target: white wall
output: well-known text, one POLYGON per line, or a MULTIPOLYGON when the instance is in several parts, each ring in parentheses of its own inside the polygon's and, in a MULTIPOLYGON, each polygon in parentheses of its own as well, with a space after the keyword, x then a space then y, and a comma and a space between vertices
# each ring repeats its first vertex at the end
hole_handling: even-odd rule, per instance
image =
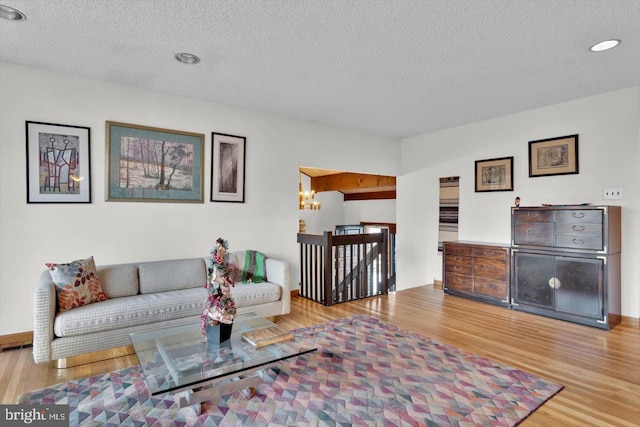
POLYGON ((396 200, 362 200, 360 201, 348 201, 344 203, 344 224, 358 224, 361 222, 396 223, 396 200))
MULTIPOLYGON (((441 261, 437 251, 438 177, 461 175, 460 239, 509 242, 509 208, 518 194, 524 205, 589 202, 602 205, 602 188, 619 187, 624 189, 623 210, 623 316, 640 317, 640 107, 640 88, 636 87, 403 140, 400 147, 395 139, 330 127, 259 112, 44 71, 0 62, 0 335, 32 330, 32 293, 45 262, 63 262, 93 254, 99 264, 205 256, 219 235, 229 240, 233 249, 255 248, 293 264, 293 282, 297 284, 298 167, 312 164, 328 169, 399 176, 395 214, 398 227, 398 290, 429 283, 441 276, 441 261), (203 133, 205 137, 205 200, 209 199, 210 152, 212 131, 247 136, 246 203, 187 204, 105 202, 105 120, 203 133), (29 120, 91 127, 91 152, 92 204, 26 204, 25 123, 29 120), (579 133, 580 175, 528 178, 527 141, 579 133), (515 158, 515 192, 473 193, 474 160, 510 156, 515 158)), ((390 205, 361 205, 323 200, 323 212, 338 216, 341 222, 355 222, 358 215, 376 210, 392 217, 390 205)), ((359 220, 384 221, 377 216, 359 220)), ((319 233, 327 227, 319 221, 319 233)))
POLYGON ((521 206, 537 206, 543 203, 560 204, 584 203, 621 205, 623 210, 622 285, 622 315, 640 317, 640 128, 640 86, 622 90, 410 138, 402 139, 402 174, 397 179, 398 267, 398 290, 426 284, 442 277, 442 260, 437 251, 439 177, 460 175, 460 198, 459 239, 510 243, 510 209, 516 196, 521 196, 521 206), (579 175, 528 178, 528 141, 562 136, 579 133, 579 175), (507 156, 514 156, 514 192, 474 193, 474 161, 507 156), (618 187, 623 189, 624 200, 603 200, 603 188, 618 187))
POLYGON ((335 191, 329 191, 316 194, 316 200, 321 202, 321 210, 308 210, 300 211, 299 217, 306 222, 306 234, 322 234, 326 231, 333 231, 336 225, 344 223, 344 210, 343 206, 344 202, 342 193, 335 191))
POLYGON ((271 256, 285 259, 293 265, 293 284, 297 284, 298 247, 295 239, 298 228, 298 167, 316 162, 329 169, 342 170, 359 170, 365 173, 397 175, 400 167, 400 153, 396 139, 324 126, 313 123, 181 97, 65 75, 7 63, 0 63, 0 335, 32 330, 33 290, 46 262, 63 262, 91 255, 101 264, 206 256, 216 238, 221 236, 229 240, 232 249, 258 249, 271 256), (105 120, 201 133, 205 135, 205 204, 105 202, 105 120), (91 156, 92 204, 26 204, 25 124, 26 120, 91 127, 91 156), (246 203, 208 203, 212 131, 246 136, 246 203))

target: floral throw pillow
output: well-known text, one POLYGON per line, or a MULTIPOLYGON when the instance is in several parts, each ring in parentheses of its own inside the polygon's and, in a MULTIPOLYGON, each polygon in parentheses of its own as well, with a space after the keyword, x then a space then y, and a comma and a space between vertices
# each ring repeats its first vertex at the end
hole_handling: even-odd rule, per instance
POLYGON ((97 275, 93 256, 89 258, 62 264, 49 263, 45 264, 49 269, 52 279, 56 287, 59 309, 62 312, 98 301, 103 301, 107 299, 103 291, 97 275))

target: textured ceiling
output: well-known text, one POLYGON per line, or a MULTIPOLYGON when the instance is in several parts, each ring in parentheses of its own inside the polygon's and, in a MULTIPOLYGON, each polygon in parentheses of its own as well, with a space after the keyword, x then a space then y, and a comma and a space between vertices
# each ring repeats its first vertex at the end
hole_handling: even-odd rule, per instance
POLYGON ((263 111, 397 137, 410 136, 509 114, 640 84, 640 0, 521 0, 327 1, 83 0, 0 0, 26 14, 26 22, 0 21, 0 60, 263 111), (595 54, 587 50, 593 43, 610 38, 620 38, 623 44, 613 50, 595 54), (177 52, 189 52, 199 56, 203 62, 188 67, 172 59, 177 52))

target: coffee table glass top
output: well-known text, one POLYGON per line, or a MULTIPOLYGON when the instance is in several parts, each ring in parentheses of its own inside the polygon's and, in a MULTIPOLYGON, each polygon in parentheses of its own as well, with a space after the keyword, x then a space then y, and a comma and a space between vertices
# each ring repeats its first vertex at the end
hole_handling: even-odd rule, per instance
POLYGON ((296 338, 258 348, 242 339, 241 334, 248 331, 274 326, 273 323, 255 314, 244 314, 236 317, 232 331, 231 339, 219 345, 208 343, 201 332, 199 323, 182 326, 165 328, 160 330, 130 334, 130 338, 143 371, 148 386, 152 395, 161 394, 194 388, 216 381, 239 376, 258 370, 281 360, 315 351, 316 348, 305 345, 296 338))

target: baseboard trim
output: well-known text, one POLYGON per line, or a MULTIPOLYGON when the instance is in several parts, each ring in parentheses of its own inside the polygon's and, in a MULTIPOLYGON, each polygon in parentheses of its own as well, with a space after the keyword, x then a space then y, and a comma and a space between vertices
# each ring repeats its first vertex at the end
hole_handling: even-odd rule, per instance
POLYGON ((631 327, 640 328, 640 318, 636 318, 627 316, 620 316, 621 320, 620 324, 621 323, 631 326, 631 327))
POLYGON ((291 290, 291 297, 298 297, 299 295, 299 290, 297 289, 295 290, 291 290))
POLYGON ((21 347, 27 345, 31 345, 33 342, 33 334, 32 330, 31 331, 19 333, 0 336, 0 351, 6 348, 21 347))

